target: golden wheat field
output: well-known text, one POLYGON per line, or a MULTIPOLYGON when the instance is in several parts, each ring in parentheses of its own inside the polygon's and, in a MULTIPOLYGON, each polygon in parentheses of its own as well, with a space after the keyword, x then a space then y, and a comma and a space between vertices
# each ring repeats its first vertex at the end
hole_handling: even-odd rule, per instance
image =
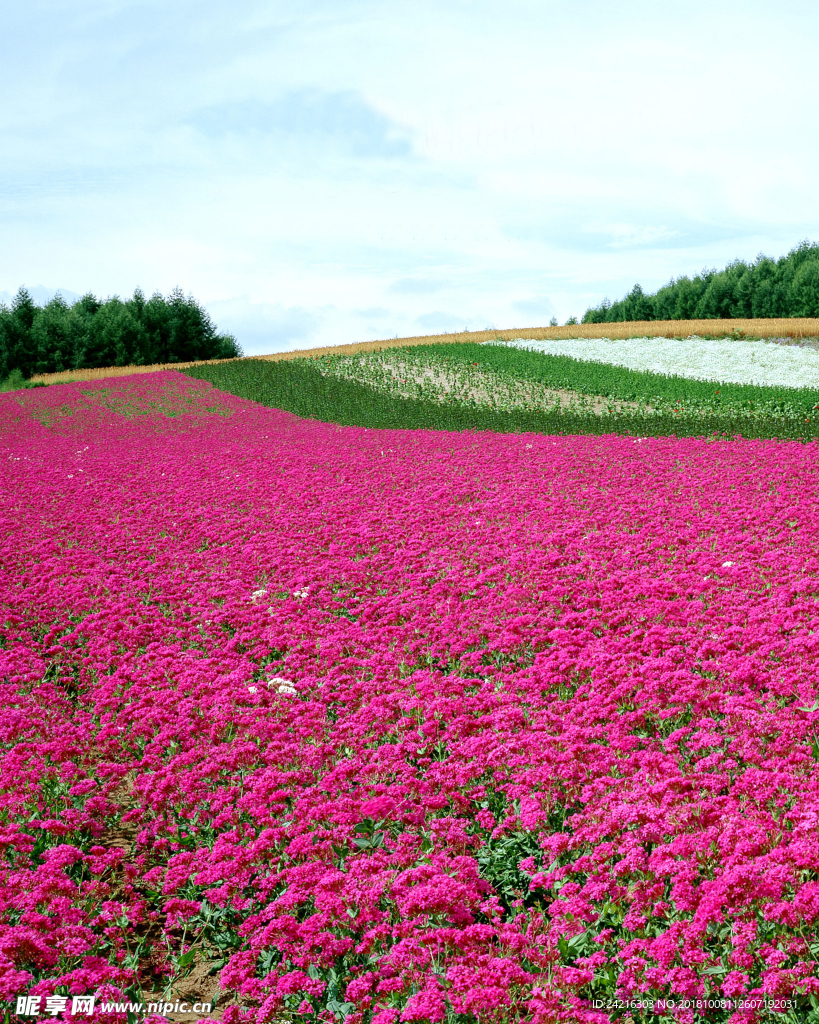
MULTIPOLYGON (((750 338, 782 337, 799 338, 819 336, 819 318, 749 319, 642 321, 477 331, 379 340, 334 346, 329 346, 256 356, 242 357, 246 359, 279 360, 316 357, 328 354, 352 354, 412 345, 487 341, 497 338, 509 339, 522 336, 536 340, 605 337, 615 339, 648 337, 676 337, 685 338, 695 335, 746 336, 750 338)), ((64 371, 57 373, 33 376, 32 380, 50 384, 73 380, 90 380, 170 369, 183 369, 194 365, 211 364, 234 360, 205 360, 196 362, 112 367, 64 371)))

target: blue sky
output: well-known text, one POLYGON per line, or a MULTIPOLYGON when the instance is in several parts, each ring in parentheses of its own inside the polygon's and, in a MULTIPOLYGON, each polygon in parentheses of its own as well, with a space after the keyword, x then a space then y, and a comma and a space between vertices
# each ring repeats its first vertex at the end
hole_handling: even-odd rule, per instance
POLYGON ((0 301, 25 284, 41 299, 59 288, 65 296, 167 292, 177 284, 204 303, 221 329, 234 331, 248 354, 441 331, 536 326, 582 313, 605 296, 617 299, 637 281, 652 290, 672 277, 764 252, 778 257, 803 238, 819 240, 819 132, 817 126, 819 7, 814 0, 767 1, 427 0, 232 0, 231 4, 196 0, 6 0, 0 46, 0 301))

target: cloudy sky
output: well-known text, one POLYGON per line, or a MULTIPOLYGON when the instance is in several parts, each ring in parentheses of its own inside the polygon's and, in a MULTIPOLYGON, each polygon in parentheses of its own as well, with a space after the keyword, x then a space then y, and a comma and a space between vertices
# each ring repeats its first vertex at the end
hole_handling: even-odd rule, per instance
POLYGON ((566 0, 68 0, 6 0, 0 50, 0 301, 25 284, 42 299, 59 288, 65 296, 167 292, 177 284, 204 303, 221 329, 234 331, 248 354, 371 339, 470 329, 535 326, 577 315, 606 296, 617 299, 637 281, 652 290, 677 275, 759 254, 782 255, 801 239, 819 240, 819 132, 817 128, 819 5, 811 0, 566 0))

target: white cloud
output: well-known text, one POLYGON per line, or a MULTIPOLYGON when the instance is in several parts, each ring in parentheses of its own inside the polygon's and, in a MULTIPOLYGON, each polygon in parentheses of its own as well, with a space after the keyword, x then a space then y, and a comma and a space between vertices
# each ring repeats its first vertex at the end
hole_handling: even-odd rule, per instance
POLYGON ((310 347, 327 315, 327 310, 268 303, 255 303, 245 296, 227 300, 219 300, 209 303, 208 309, 221 331, 235 334, 246 354, 262 354, 310 347))
POLYGON ((533 317, 544 322, 555 315, 555 310, 552 302, 545 298, 537 297, 532 297, 513 301, 511 305, 514 310, 527 316, 533 317))
POLYGON ((388 291, 394 294, 419 295, 426 295, 439 291, 446 286, 446 282, 429 278, 420 277, 416 278, 410 277, 405 277, 392 282, 389 286, 388 291))

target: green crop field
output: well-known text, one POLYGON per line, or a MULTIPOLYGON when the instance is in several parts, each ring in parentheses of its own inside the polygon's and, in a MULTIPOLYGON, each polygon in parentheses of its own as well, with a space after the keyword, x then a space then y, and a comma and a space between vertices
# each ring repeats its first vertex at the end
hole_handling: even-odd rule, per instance
POLYGON ((192 367, 183 371, 230 393, 269 406, 329 422, 368 427, 523 432, 699 436, 721 434, 758 438, 790 438, 807 440, 819 436, 819 389, 701 381, 676 375, 636 371, 618 366, 492 344, 466 343, 403 347, 354 355, 334 355, 277 362, 247 361, 192 367))

